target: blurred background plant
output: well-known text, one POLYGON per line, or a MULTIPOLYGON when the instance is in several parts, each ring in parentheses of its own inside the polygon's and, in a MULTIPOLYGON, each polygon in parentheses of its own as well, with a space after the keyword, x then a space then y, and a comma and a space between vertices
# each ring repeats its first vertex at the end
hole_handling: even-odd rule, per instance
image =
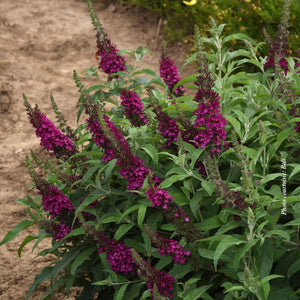
MULTIPOLYGON (((282 1, 280 0, 218 0, 195 1, 167 0, 155 0, 151 1, 145 0, 119 0, 120 2, 132 5, 141 6, 146 8, 153 12, 157 13, 162 21, 163 29, 169 42, 176 42, 184 40, 188 41, 193 34, 194 25, 197 24, 200 29, 200 34, 205 37, 208 35, 208 31, 210 27, 210 21, 211 17, 219 24, 223 23, 227 24, 224 30, 225 34, 240 32, 255 37, 257 41, 264 39, 262 28, 265 27, 270 36, 274 36, 276 31, 277 26, 280 22, 280 15, 282 7, 282 1)), ((300 12, 300 0, 291 0, 290 36, 291 54, 295 53, 300 43, 299 38, 300 24, 299 20, 300 12)), ((267 49, 263 48, 261 53, 266 54, 267 49)))

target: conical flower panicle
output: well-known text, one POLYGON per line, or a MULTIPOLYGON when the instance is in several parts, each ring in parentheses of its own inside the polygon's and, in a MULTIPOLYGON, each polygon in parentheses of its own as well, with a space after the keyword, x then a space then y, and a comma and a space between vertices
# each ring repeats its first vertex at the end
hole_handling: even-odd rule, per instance
POLYGON ((177 141, 178 135, 180 131, 182 136, 183 135, 176 121, 170 118, 167 113, 163 112, 162 109, 154 98, 153 96, 152 89, 150 86, 148 89, 149 98, 150 98, 151 105, 156 116, 155 118, 158 120, 158 131, 166 140, 164 148, 169 149, 177 149, 177 146, 172 143, 176 141, 177 141))
POLYGON ((174 262, 183 264, 185 263, 188 256, 190 256, 191 252, 186 250, 180 245, 179 246, 178 241, 171 239, 169 239, 159 235, 152 230, 147 224, 144 224, 144 227, 145 231, 150 238, 155 247, 160 249, 159 253, 160 255, 171 256, 174 262))
POLYGON ((46 233, 51 234, 54 241, 58 242, 73 230, 71 228, 70 226, 63 223, 60 223, 53 220, 46 220, 48 221, 43 221, 40 225, 45 229, 46 233))
POLYGON ((169 89, 170 93, 172 93, 177 97, 183 96, 186 89, 182 86, 178 86, 173 92, 173 90, 176 85, 181 79, 178 74, 176 65, 174 64, 173 60, 169 57, 167 55, 165 47, 163 47, 161 56, 160 65, 160 76, 163 80, 169 89))
POLYGON ((133 126, 140 126, 145 125, 148 121, 146 117, 145 113, 143 109, 143 104, 140 98, 135 92, 126 90, 127 89, 123 89, 120 96, 122 101, 121 104, 125 109, 125 114, 130 121, 133 126))
POLYGON ((131 254, 131 248, 127 248, 125 244, 123 242, 117 241, 116 242, 114 239, 109 241, 109 246, 105 248, 99 248, 99 253, 106 252, 106 259, 108 263, 109 263, 113 271, 117 273, 122 273, 126 275, 136 270, 136 266, 131 254))
POLYGON ((108 116, 104 115, 101 118, 102 112, 99 116, 98 106, 91 104, 93 105, 88 105, 86 111, 91 115, 87 120, 88 125, 86 129, 89 129, 92 134, 92 138, 96 145, 104 150, 104 155, 103 153, 102 161, 106 162, 116 158, 117 154, 116 152, 120 152, 124 151, 129 147, 126 141, 123 136, 115 125, 109 120, 108 116), (109 138, 105 132, 105 130, 109 131, 114 140, 121 145, 113 145, 113 141, 109 138), (101 120, 103 124, 100 124, 101 120))
POLYGON ((96 231, 91 225, 84 224, 85 229, 87 234, 91 237, 92 241, 97 243, 99 253, 106 253, 106 259, 109 264, 114 272, 118 273, 122 273, 126 275, 136 270, 136 265, 131 253, 131 248, 127 248, 125 244, 120 241, 116 241, 115 239, 111 240, 101 231, 96 231))
POLYGON ((199 103, 198 108, 193 113, 196 117, 193 126, 195 129, 195 134, 193 138, 196 147, 200 148, 211 147, 211 152, 217 154, 221 153, 221 147, 224 143, 226 139, 227 133, 225 129, 224 129, 227 124, 226 119, 222 115, 220 111, 220 105, 219 103, 220 97, 218 93, 212 90, 214 83, 214 81, 209 72, 207 59, 204 55, 199 63, 199 72, 200 74, 197 78, 195 84, 199 87, 194 98, 195 102, 199 103))
POLYGON ((33 110, 25 96, 24 97, 24 101, 27 113, 30 121, 33 126, 36 130, 35 132, 37 137, 41 139, 40 143, 41 147, 45 148, 51 154, 56 156, 57 158, 66 159, 70 157, 76 153, 76 147, 73 141, 68 137, 62 133, 55 126, 52 121, 51 121, 42 113, 40 111, 37 106, 33 110))
POLYGON ((220 112, 219 108, 219 104, 218 100, 215 100, 204 103, 200 103, 197 109, 193 113, 196 117, 195 121, 194 126, 198 131, 194 139, 195 145, 200 148, 204 148, 208 145, 211 146, 212 153, 220 154, 221 150, 221 147, 224 140, 226 140, 227 133, 224 128, 227 124, 226 120, 220 112))
POLYGON ((152 298, 154 299, 154 295, 153 294, 155 285, 157 289, 157 290, 160 295, 170 297, 168 298, 173 298, 172 292, 174 288, 173 286, 174 284, 174 277, 171 276, 165 272, 158 270, 154 268, 148 263, 142 259, 138 253, 133 249, 132 250, 132 256, 134 260, 138 267, 138 275, 144 280, 147 285, 148 289, 152 290, 151 291, 152 298))
POLYGON ((289 70, 288 67, 288 63, 286 59, 289 55, 289 51, 288 40, 289 36, 288 29, 289 23, 288 25, 290 15, 289 10, 290 12, 290 6, 289 1, 284 1, 282 10, 281 21, 276 32, 275 37, 272 41, 267 34, 267 40, 269 47, 269 51, 267 59, 264 65, 265 69, 271 68, 276 70, 276 65, 280 67, 286 75, 289 70))
POLYGON ((57 187, 53 186, 52 186, 47 182, 43 180, 39 181, 41 182, 36 182, 36 186, 39 191, 38 194, 43 196, 42 197, 42 204, 45 212, 49 212, 50 216, 54 218, 61 215, 62 214, 71 212, 75 209, 73 205, 71 203, 70 199, 63 194, 57 187))
MULTIPOLYGON (((105 73, 109 75, 115 73, 119 71, 126 71, 125 59, 122 56, 117 54, 118 50, 114 44, 112 44, 110 40, 105 33, 101 34, 97 33, 97 55, 101 57, 101 59, 99 65, 99 69, 102 69, 104 73, 105 73)), ((109 80, 113 80, 111 79, 116 78, 119 76, 115 75, 117 76, 110 77, 109 80)))

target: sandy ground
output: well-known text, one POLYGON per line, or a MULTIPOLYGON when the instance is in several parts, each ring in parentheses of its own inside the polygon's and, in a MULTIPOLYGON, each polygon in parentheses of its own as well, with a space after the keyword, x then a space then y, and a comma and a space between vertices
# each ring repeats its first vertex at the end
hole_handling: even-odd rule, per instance
MULTIPOLYGON (((35 136, 24 109, 22 96, 24 92, 32 104, 38 104, 40 108, 50 119, 54 120, 49 98, 52 93, 60 108, 72 125, 76 125, 76 105, 79 95, 73 80, 72 73, 75 68, 79 73, 86 68, 98 65, 93 55, 96 49, 95 32, 89 18, 86 2, 82 0, 0 0, 0 163, 0 240, 2 240, 8 230, 13 228, 16 224, 27 217, 26 209, 14 201, 26 195, 26 188, 31 181, 24 163, 25 155, 30 153, 30 148, 39 152, 39 141, 35 136)), ((142 45, 152 50, 153 56, 146 56, 141 65, 158 71, 160 54, 159 47, 153 48, 157 29, 158 18, 139 8, 133 8, 114 3, 110 1, 95 4, 95 9, 112 41, 121 49, 127 48, 134 49, 142 45)), ((52 257, 36 257, 37 253, 49 244, 49 241, 43 241, 38 249, 31 251, 33 243, 26 246, 20 259, 17 254, 17 250, 20 244, 28 234, 34 234, 38 232, 37 228, 31 228, 25 232, 21 233, 17 238, 0 248, 0 299, 24 299, 27 291, 35 276, 47 265, 52 261, 52 257)), ((169 52, 177 64, 181 65, 185 57, 186 49, 180 44, 176 47, 170 48, 169 52)), ((42 284, 30 299, 40 299, 47 288, 47 284, 42 284)), ((60 294, 51 299, 75 299, 76 289, 68 297, 60 294)), ((158 41, 159 46, 162 37, 161 32, 158 41)))

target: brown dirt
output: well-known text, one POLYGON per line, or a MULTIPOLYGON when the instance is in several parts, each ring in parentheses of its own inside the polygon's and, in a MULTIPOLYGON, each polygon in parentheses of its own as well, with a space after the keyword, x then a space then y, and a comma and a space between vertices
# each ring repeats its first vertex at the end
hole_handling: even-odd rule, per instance
MULTIPOLYGON (((50 119, 54 120, 54 116, 50 106, 49 95, 53 95, 61 110, 72 125, 76 125, 76 104, 79 96, 71 74, 75 68, 79 73, 86 68, 97 65, 94 55, 95 49, 95 33, 91 24, 85 0, 1 0, 0 5, 0 125, 0 199, 1 203, 0 218, 0 242, 10 229, 27 217, 26 208, 14 201, 26 195, 26 188, 31 182, 24 161, 25 155, 30 153, 30 149, 39 152, 39 140, 35 137, 33 129, 28 121, 23 105, 22 93, 25 93, 32 104, 38 104, 40 108, 50 119)), ((158 21, 157 17, 139 8, 134 8, 114 3, 111 0, 95 4, 96 11, 112 41, 121 49, 134 49, 141 45, 145 46, 153 52, 153 56, 147 55, 142 62, 142 66, 158 71, 158 63, 160 54, 159 47, 153 50, 158 21)), ((50 245, 50 241, 43 241, 37 249, 31 251, 33 243, 26 245, 20 259, 17 254, 18 246, 28 234, 37 234, 38 228, 31 228, 0 248, 0 299, 24 299, 27 291, 35 276, 47 265, 52 261, 53 257, 36 257, 39 251, 50 245)), ((185 57, 186 49, 180 44, 169 51, 176 63, 181 65, 185 57)), ((30 299, 40 299, 49 284, 42 284, 30 299)), ((57 295, 52 299, 74 299, 76 294, 76 289, 68 297, 61 294, 57 295)), ((159 35, 158 46, 163 35, 159 35)))

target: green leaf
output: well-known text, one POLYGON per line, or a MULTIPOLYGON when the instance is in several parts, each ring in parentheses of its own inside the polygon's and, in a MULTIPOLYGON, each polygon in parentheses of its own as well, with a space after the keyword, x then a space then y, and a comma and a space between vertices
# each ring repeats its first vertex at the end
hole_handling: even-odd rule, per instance
POLYGON ((45 292, 41 298, 41 300, 48 299, 49 299, 49 296, 57 289, 58 289, 59 286, 63 286, 66 280, 66 276, 63 276, 57 280, 54 284, 51 284, 50 288, 45 292))
POLYGON ((118 240, 130 230, 134 225, 132 224, 122 224, 117 230, 115 233, 114 237, 117 241, 118 240))
POLYGON ((236 252, 234 256, 233 265, 234 263, 234 270, 237 271, 239 266, 239 263, 241 259, 246 253, 247 252, 259 241, 258 239, 254 239, 249 241, 239 249, 236 252))
POLYGON ((112 170, 113 170, 116 164, 117 160, 118 159, 114 159, 110 161, 106 164, 105 176, 104 181, 107 182, 110 178, 112 174, 112 170))
POLYGON ((214 257, 214 253, 216 253, 212 250, 204 248, 198 248, 198 252, 201 257, 207 258, 212 260, 214 257))
POLYGON ((0 244, 0 246, 3 245, 8 242, 12 240, 23 230, 35 224, 35 221, 33 220, 22 220, 21 222, 17 224, 14 228, 9 231, 3 239, 0 244))
POLYGON ((225 43, 229 41, 236 40, 245 40, 249 41, 252 45, 256 45, 256 42, 251 38, 245 34, 241 33, 235 33, 230 35, 229 35, 223 38, 223 43, 225 43))
POLYGON ((26 244, 27 244, 33 240, 38 239, 38 236, 34 236, 30 235, 26 237, 21 244, 18 249, 18 254, 19 258, 21 258, 21 254, 22 250, 26 244))
POLYGON ((274 179, 282 176, 282 174, 280 173, 272 173, 274 174, 269 174, 264 177, 261 179, 261 183, 262 185, 270 181, 274 180, 274 179))
POLYGON ((164 189, 168 188, 169 187, 174 183, 178 181, 181 181, 190 176, 187 174, 179 174, 177 175, 173 175, 170 177, 164 180, 160 185, 161 188, 164 189))
POLYGON ((267 276, 268 276, 272 268, 274 259, 274 247, 271 241, 270 240, 266 240, 261 250, 262 255, 259 258, 257 266, 261 265, 260 266, 260 270, 259 270, 261 279, 267 276))
POLYGON ((203 152, 206 149, 199 148, 192 152, 191 160, 191 164, 190 165, 191 169, 193 169, 195 164, 199 157, 203 152))
POLYGON ((215 188, 215 184, 211 183, 213 182, 208 182, 203 180, 202 182, 201 180, 201 185, 206 192, 207 192, 209 196, 212 196, 213 193, 215 188))
POLYGON ((174 89, 175 89, 180 86, 186 83, 195 82, 197 77, 201 74, 199 73, 191 75, 187 77, 186 77, 178 82, 175 86, 174 89))
POLYGON ((293 170, 289 176, 288 180, 289 180, 296 174, 300 172, 300 164, 290 164, 288 165, 294 167, 294 168, 293 170))
POLYGON ((225 118, 228 122, 229 121, 233 128, 235 133, 238 134, 239 137, 241 137, 241 127, 240 122, 233 117, 229 115, 226 115, 225 118))
POLYGON ((133 76, 141 74, 146 74, 151 76, 155 78, 158 82, 159 83, 163 86, 165 86, 160 77, 160 76, 157 75, 153 70, 146 68, 143 69, 135 72, 131 75, 133 76))
POLYGON ((101 164, 100 163, 95 166, 88 169, 88 170, 83 177, 81 181, 83 182, 81 183, 85 183, 97 170, 101 168, 101 164))
POLYGON ((209 284, 209 285, 202 286, 198 288, 192 290, 182 299, 185 300, 195 300, 200 299, 203 294, 212 286, 213 286, 213 284, 209 284))
POLYGON ((300 259, 299 259, 294 262, 292 264, 289 268, 287 274, 287 276, 289 279, 296 273, 300 270, 300 259))
POLYGON ((143 223, 145 218, 147 207, 148 206, 142 205, 139 207, 137 219, 138 226, 142 229, 143 227, 143 223))
POLYGON ((265 237, 268 237, 272 235, 280 236, 289 241, 290 240, 290 236, 288 232, 281 230, 272 230, 268 232, 265 235, 265 237))
POLYGON ((199 227, 201 230, 205 231, 217 228, 223 225, 222 224, 222 223, 217 215, 206 219, 200 222, 199 227))
POLYGON ((108 280, 100 280, 102 281, 93 282, 92 285, 107 286, 105 285, 111 286, 112 285, 112 281, 108 280))
POLYGON ((158 152, 156 148, 157 147, 155 147, 151 144, 146 144, 141 147, 151 158, 154 164, 155 168, 157 168, 158 164, 158 152))
POLYGON ((49 276, 51 277, 49 278, 55 278, 60 272, 62 270, 69 266, 76 256, 79 254, 80 250, 81 249, 76 248, 72 248, 71 250, 67 252, 63 255, 62 259, 57 262, 56 263, 51 272, 49 276))
POLYGON ((39 284, 49 279, 50 277, 50 275, 53 269, 53 267, 48 266, 44 268, 40 274, 36 275, 36 276, 33 283, 31 285, 26 295, 25 300, 29 299, 29 297, 34 291, 39 284))
POLYGON ((230 287, 232 288, 226 289, 225 293, 231 292, 234 291, 246 290, 245 287, 244 287, 240 285, 236 285, 234 286, 230 287))
POLYGON ((294 128, 292 127, 287 129, 286 129, 281 132, 277 135, 277 138, 275 143, 273 143, 273 147, 269 148, 268 153, 271 159, 273 155, 271 155, 274 151, 276 152, 277 150, 283 142, 287 139, 288 139, 292 132, 294 132, 294 128))
POLYGON ((129 285, 130 284, 125 284, 121 286, 115 294, 114 296, 114 300, 122 300, 126 290, 129 285))
POLYGON ((235 245, 238 245, 245 242, 230 236, 225 236, 220 242, 217 247, 215 251, 214 258, 214 267, 216 271, 217 269, 217 263, 222 254, 229 248, 235 245))
POLYGON ((284 278, 284 277, 283 275, 273 274, 268 276, 267 276, 263 278, 260 282, 260 285, 264 285, 267 281, 268 282, 273 279, 278 278, 284 278))
POLYGON ((296 219, 291 221, 283 225, 284 226, 300 226, 300 218, 298 218, 296 219))
POLYGON ((75 275, 75 273, 78 267, 83 264, 83 262, 87 260, 90 256, 96 249, 95 247, 92 247, 87 249, 82 252, 77 256, 72 264, 70 272, 71 272, 71 275, 75 275))
POLYGON ((119 222, 121 222, 126 216, 135 211, 139 209, 140 205, 141 204, 137 204, 127 209, 119 218, 119 222))

